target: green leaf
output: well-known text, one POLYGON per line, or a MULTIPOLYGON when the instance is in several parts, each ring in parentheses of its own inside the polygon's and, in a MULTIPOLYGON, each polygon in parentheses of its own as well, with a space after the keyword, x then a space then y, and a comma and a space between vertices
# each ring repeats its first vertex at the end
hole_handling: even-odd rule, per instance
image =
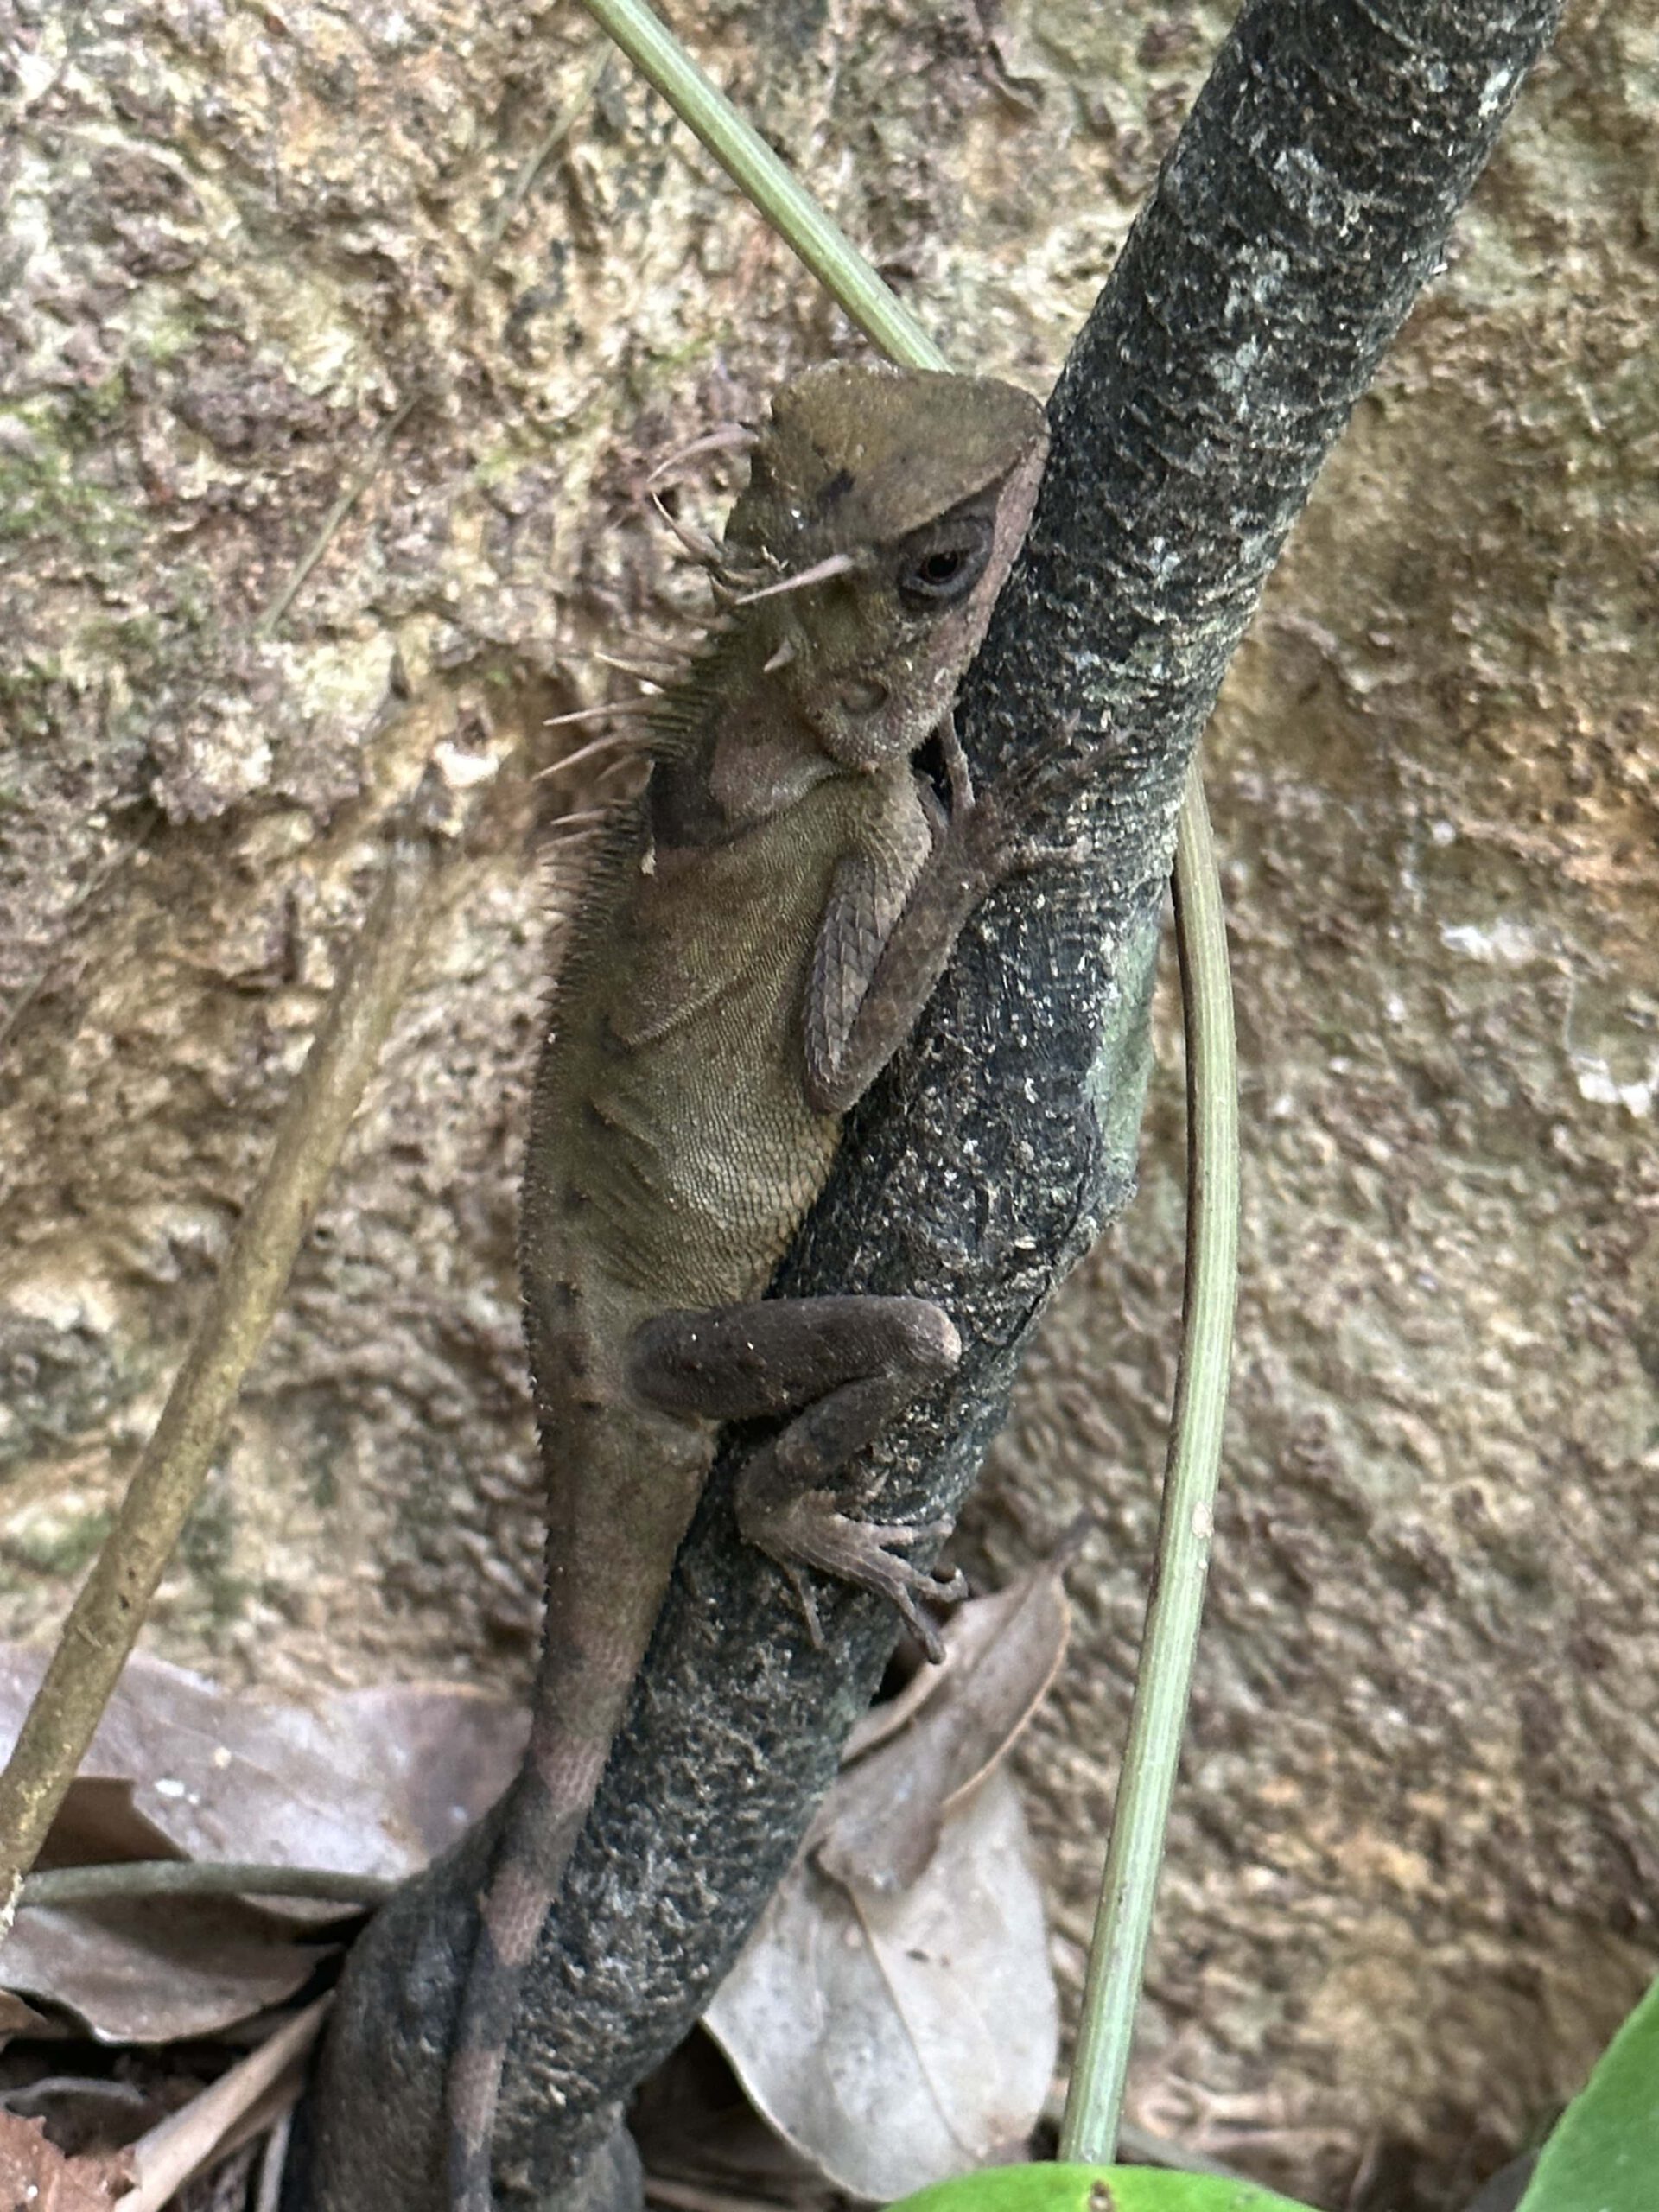
POLYGON ((995 2167, 936 2185, 906 2198, 892 2212, 1309 2212, 1309 2208, 1249 2183, 1144 2167, 1098 2167, 1055 2163, 995 2167))
POLYGON ((1517 2212, 1652 2212, 1659 2190, 1659 1984, 1657 1980, 1624 2022, 1596 2066, 1585 2089, 1568 2107, 1548 2141, 1517 2212))

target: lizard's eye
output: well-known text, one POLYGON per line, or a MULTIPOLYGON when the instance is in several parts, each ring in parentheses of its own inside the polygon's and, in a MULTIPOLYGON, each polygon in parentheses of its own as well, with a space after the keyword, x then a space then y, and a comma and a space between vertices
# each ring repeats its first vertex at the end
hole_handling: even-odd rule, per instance
POLYGON ((945 605, 967 596, 983 573, 990 550, 989 528, 972 526, 976 518, 964 518, 955 529, 909 549, 896 577, 899 597, 906 607, 918 610, 945 605))
POLYGON ((945 588, 957 580, 963 568, 967 556, 961 548, 943 550, 931 554, 916 566, 915 579, 930 588, 945 588))

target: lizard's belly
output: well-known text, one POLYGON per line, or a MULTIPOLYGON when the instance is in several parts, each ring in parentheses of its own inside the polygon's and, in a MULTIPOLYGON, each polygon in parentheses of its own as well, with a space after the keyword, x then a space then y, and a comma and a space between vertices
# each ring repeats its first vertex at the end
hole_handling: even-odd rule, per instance
POLYGON ((705 866, 686 894, 719 906, 725 918, 717 931, 676 912, 677 887, 642 886, 632 909, 619 917, 619 957, 610 969, 626 983, 566 1009, 571 1025, 554 1047, 550 1117, 573 1231, 613 1278, 649 1301, 677 1307, 734 1302, 758 1295, 827 1174, 839 1131, 838 1117, 814 1113, 804 1096, 803 1000, 825 891, 824 881, 768 880, 766 898, 705 866))
POLYGON ((807 1130, 798 1144, 777 1147, 768 1128, 754 1122, 732 1128, 707 1147, 697 1144, 696 1131, 677 1127, 634 1167, 626 1153, 614 1152, 594 1182, 594 1203, 607 1217, 611 1233, 607 1240, 612 1267, 620 1280, 675 1305, 696 1306, 747 1300, 761 1294, 785 1246, 822 1187, 834 1147, 807 1130))

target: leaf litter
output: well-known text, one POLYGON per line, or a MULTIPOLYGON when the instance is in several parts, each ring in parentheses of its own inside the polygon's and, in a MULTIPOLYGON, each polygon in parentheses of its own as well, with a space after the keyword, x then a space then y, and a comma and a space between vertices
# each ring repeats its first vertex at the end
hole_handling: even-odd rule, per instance
MULTIPOLYGON (((708 2027, 777 2145, 765 2154, 750 2126, 741 2169, 796 2199, 821 2175, 835 2186, 879 2200, 1019 2150, 1050 2088, 1058 2042, 1058 2012, 1031 1841, 1003 1760, 1058 1667, 1067 1626, 1061 1575, 1071 1539, 1051 1562, 958 1611, 944 1632, 945 1656, 863 1722, 798 1860, 709 2012, 708 2027)), ((340 1942, 340 1905, 290 1897, 150 1897, 22 1910, 1 1955, 0 2189, 45 2212, 157 2212, 166 2203, 208 2205, 199 2176, 273 2126, 258 2199, 273 2202, 286 2122, 327 1999, 292 2010, 340 1942), (41 2041, 79 2034, 92 2064, 42 2071, 41 2041)), ((448 1845, 499 1794, 517 1766, 526 1718, 505 1701, 450 1684, 348 1692, 302 1706, 229 1693, 143 1654, 131 1660, 41 1859, 43 1868, 137 1859, 257 1862, 397 1881, 448 1845)), ((37 1652, 0 1646, 0 1739, 16 1728, 44 1663, 37 1652)), ((734 2112, 721 2126, 735 2152, 745 2130, 734 2112)))
MULTIPOLYGON (((0 2202, 28 2202, 39 2212, 158 2212, 189 2178, 276 2121, 298 2094, 304 2055, 321 2023, 321 2005, 272 2013, 309 1989, 358 1908, 304 1898, 134 1895, 76 1905, 22 1906, 0 1958, 0 2202), (74 2051, 68 2067, 45 2056, 74 2051)), ((304 1705, 225 1692, 191 1673, 141 1654, 130 1660, 41 1855, 41 1870, 156 1859, 328 1870, 378 1884, 405 1878, 454 1840, 498 1796, 518 1763, 526 1718, 507 1701, 447 1683, 341 1693, 304 1705)), ((39 1650, 0 1646, 0 1742, 14 1737, 45 1666, 39 1650)))
POLYGON ((780 2135, 842 2190, 887 2202, 935 2180, 1021 2154, 1049 2092, 1058 2050, 1058 2004, 1047 1947, 1041 1879, 1017 1791, 1002 1763, 1052 1680, 1064 1652, 1069 1617, 1060 1576, 1078 1540, 1073 1531, 1054 1557, 992 1596, 961 1606, 944 1630, 944 1663, 919 1673, 895 1701, 898 1720, 880 1707, 853 1736, 845 1764, 791 1869, 704 2018, 749 2098, 780 2135))

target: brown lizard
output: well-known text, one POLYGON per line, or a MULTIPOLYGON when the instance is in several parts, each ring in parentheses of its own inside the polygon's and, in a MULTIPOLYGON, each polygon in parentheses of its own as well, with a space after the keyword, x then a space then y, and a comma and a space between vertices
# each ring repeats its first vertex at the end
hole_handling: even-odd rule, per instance
POLYGON ((778 392, 727 530, 720 582, 729 620, 649 721, 647 785, 607 832, 571 928, 536 1082, 520 1230, 526 1323, 549 1501, 546 1622, 526 1758, 509 1795, 485 1891, 447 2087, 454 2212, 490 2212, 491 2144, 502 2067, 525 1971, 601 1778, 725 1421, 790 1416, 741 1473, 735 1505, 741 1531, 791 1573, 817 1634, 804 1572, 817 1569, 887 1594, 930 1649, 938 1645, 918 1599, 943 1586, 903 1554, 944 1525, 893 1527, 850 1517, 835 1485, 848 1462, 921 1387, 954 1368, 960 1343, 944 1309, 921 1299, 869 1295, 765 1300, 767 1281, 827 1177, 841 1122, 909 1031, 967 914, 993 885, 1033 858, 1018 824, 1042 766, 978 798, 956 738, 950 703, 1027 527, 1046 441, 1039 404, 994 380, 840 365, 809 372, 778 392), (937 734, 949 784, 948 816, 912 757, 937 734))

